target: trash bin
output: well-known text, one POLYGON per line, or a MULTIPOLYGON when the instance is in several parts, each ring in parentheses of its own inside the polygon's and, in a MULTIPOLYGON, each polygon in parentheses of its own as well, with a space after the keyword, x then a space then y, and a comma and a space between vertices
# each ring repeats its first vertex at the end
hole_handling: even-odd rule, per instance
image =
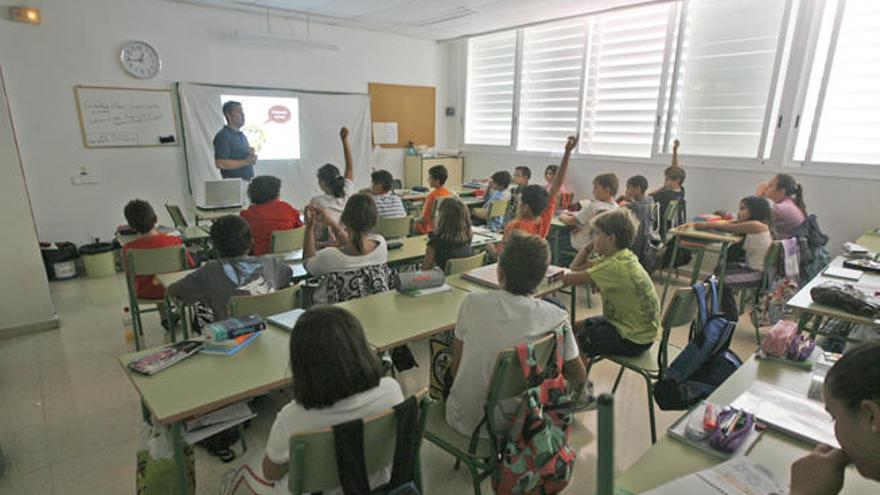
POLYGON ((79 257, 78 251, 75 245, 70 242, 58 242, 54 243, 44 242, 39 242, 41 253, 48 276, 50 280, 65 280, 77 277, 76 261, 79 257))
POLYGON ((114 247, 112 243, 95 242, 95 243, 80 246, 79 251, 83 261, 85 268, 86 275, 90 278, 98 278, 110 276, 116 273, 114 254, 114 247))

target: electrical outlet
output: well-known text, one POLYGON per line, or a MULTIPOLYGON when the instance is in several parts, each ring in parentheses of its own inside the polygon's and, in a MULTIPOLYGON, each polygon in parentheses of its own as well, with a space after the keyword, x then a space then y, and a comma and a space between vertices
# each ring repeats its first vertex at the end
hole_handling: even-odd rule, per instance
POLYGON ((77 175, 71 177, 72 184, 77 185, 81 185, 98 184, 99 180, 98 176, 94 175, 90 175, 86 174, 86 175, 81 174, 77 175))

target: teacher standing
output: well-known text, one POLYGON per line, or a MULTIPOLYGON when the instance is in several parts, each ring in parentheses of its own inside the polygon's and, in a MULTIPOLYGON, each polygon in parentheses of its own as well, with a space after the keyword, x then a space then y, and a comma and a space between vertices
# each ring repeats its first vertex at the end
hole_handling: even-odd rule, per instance
POLYGON ((222 178, 238 178, 247 181, 254 177, 254 166, 257 160, 254 148, 250 147, 246 137, 240 130, 245 122, 245 116, 241 104, 235 101, 228 101, 223 104, 222 110, 227 123, 215 136, 213 140, 215 165, 220 170, 222 178))

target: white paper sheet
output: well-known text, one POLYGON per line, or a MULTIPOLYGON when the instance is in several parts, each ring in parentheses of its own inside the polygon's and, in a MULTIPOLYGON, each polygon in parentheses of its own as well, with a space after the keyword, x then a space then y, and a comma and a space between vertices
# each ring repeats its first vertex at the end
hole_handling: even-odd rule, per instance
POLYGON ((398 140, 398 122, 374 122, 372 125, 374 144, 397 144, 398 140))

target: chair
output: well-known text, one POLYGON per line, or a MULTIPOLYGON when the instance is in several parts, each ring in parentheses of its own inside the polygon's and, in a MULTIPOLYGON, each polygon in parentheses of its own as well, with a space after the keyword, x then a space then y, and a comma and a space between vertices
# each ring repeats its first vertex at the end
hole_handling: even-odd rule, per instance
POLYGON ((614 495, 614 397, 610 394, 604 393, 597 398, 598 408, 598 435, 597 486, 596 495, 614 495))
POLYGON ((501 218, 505 217, 508 205, 511 200, 501 200, 499 201, 493 201, 490 205, 487 218, 487 223, 493 219, 501 217, 501 218))
POLYGON ((291 310, 300 306, 299 299, 300 286, 296 285, 270 293, 258 295, 241 295, 231 297, 228 303, 228 312, 229 316, 234 318, 246 315, 256 314, 264 318, 291 310))
MULTIPOLYGON (((490 476, 497 467, 499 454, 496 443, 479 435, 479 428, 470 435, 463 435, 447 424, 445 416, 445 400, 430 404, 425 433, 425 438, 456 458, 456 469, 462 461, 471 473, 474 494, 481 495, 481 481, 490 476)), ((485 411, 493 412, 500 401, 521 395, 527 387, 522 375, 515 349, 511 348, 499 352, 488 388, 485 411)), ((555 342, 555 335, 551 333, 534 340, 535 354, 541 366, 545 368, 551 364, 555 342)), ((486 427, 490 432, 503 430, 503 425, 498 425, 494 414, 488 414, 486 418, 486 427)))
MULTIPOLYGON (((750 316, 756 335, 756 342, 759 347, 761 343, 760 325, 756 309, 763 295, 766 294, 778 270, 780 258, 783 254, 783 249, 781 241, 773 241, 769 247, 764 260, 764 268, 759 285, 753 287, 745 286, 741 286, 740 302, 739 307, 740 315, 744 310, 744 305, 746 293, 753 289, 754 295, 752 301, 752 310, 750 316)), ((736 288, 735 285, 729 285, 732 289, 736 288)))
POLYGON ((167 203, 166 202, 165 206, 168 213, 171 218, 175 228, 179 229, 183 229, 189 226, 179 206, 167 203))
POLYGON ((445 273, 448 276, 466 272, 479 267, 483 266, 485 259, 485 252, 481 252, 471 256, 462 258, 452 258, 447 261, 445 273))
MULTIPOLYGON (((324 428, 293 435, 290 440, 289 474, 288 479, 290 492, 294 495, 326 491, 341 485, 336 467, 336 458, 335 443, 332 428, 324 428)), ((397 422, 392 408, 380 414, 364 420, 364 440, 367 473, 373 473, 391 464, 394 456, 397 422)), ((429 401, 426 388, 416 393, 420 414, 420 430, 418 434, 419 446, 423 436, 429 401)), ((420 463, 417 458, 415 465, 415 474, 417 487, 422 493, 420 463)))
POLYGON ((409 215, 404 217, 381 217, 378 219, 377 232, 387 239, 406 237, 410 235, 413 218, 409 215))
POLYGON ((632 357, 611 355, 598 357, 592 360, 587 371, 597 362, 603 359, 607 359, 620 366, 620 370, 613 385, 612 394, 616 393, 618 387, 624 371, 628 369, 640 374, 645 380, 647 388, 648 408, 651 433, 651 443, 656 443, 656 428, 653 391, 656 383, 668 367, 668 363, 675 359, 682 350, 678 347, 668 342, 672 328, 690 324, 694 320, 697 309, 697 302, 691 287, 685 287, 676 290, 661 322, 662 332, 660 341, 655 341, 650 349, 637 356, 632 357))
POLYGON ((271 243, 271 253, 282 253, 299 250, 303 248, 304 240, 305 228, 296 228, 298 229, 280 230, 272 232, 271 243))
POLYGON ((678 225, 679 221, 679 210, 680 202, 677 200, 670 200, 668 203, 661 222, 660 221, 659 229, 662 240, 666 243, 668 231, 678 225))
MULTIPOLYGON (((159 304, 164 302, 151 299, 141 299, 137 297, 135 286, 135 279, 139 276, 149 276, 182 271, 187 268, 185 248, 181 245, 154 249, 127 249, 125 268, 126 280, 129 296, 129 305, 134 326, 135 344, 136 350, 140 350, 141 346, 140 340, 143 335, 143 328, 140 314, 159 310, 159 304), (156 307, 142 310, 140 305, 156 305, 156 307)), ((170 321, 169 315, 166 308, 166 320, 170 321)))

